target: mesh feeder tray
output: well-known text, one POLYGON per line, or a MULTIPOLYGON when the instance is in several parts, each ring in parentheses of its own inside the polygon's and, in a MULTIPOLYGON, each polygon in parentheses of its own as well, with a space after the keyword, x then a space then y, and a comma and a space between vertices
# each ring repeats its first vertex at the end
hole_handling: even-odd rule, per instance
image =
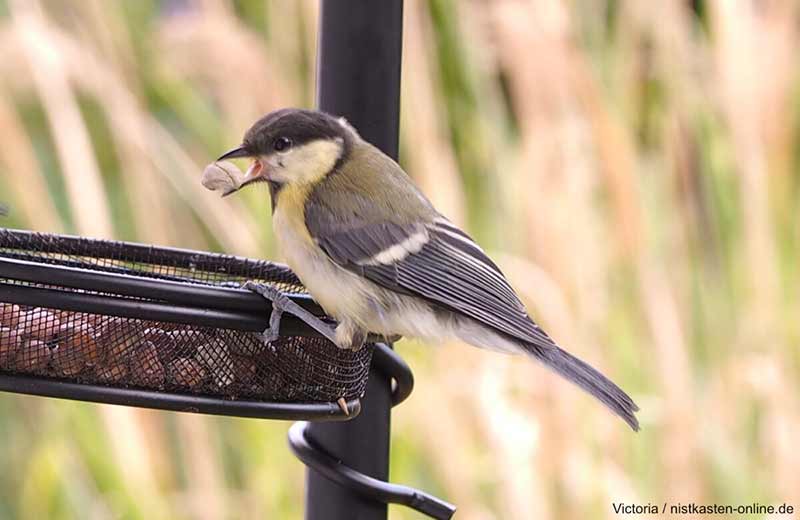
POLYGON ((0 229, 0 390, 39 395, 183 411, 265 418, 316 420, 344 420, 359 413, 374 347, 372 343, 357 351, 341 350, 291 315, 283 314, 279 339, 264 344, 258 334, 267 328, 272 305, 261 297, 239 287, 249 280, 275 287, 315 314, 323 315, 294 274, 284 266, 265 261, 138 244, 0 229))

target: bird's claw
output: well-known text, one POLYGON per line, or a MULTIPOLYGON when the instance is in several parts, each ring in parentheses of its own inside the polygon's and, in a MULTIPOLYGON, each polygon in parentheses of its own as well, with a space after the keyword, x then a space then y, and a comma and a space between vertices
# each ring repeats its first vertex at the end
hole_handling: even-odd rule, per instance
POLYGON ((288 312, 304 322, 329 340, 338 345, 335 329, 307 310, 303 308, 280 291, 272 286, 251 281, 246 281, 241 288, 257 293, 272 303, 273 310, 270 317, 270 326, 261 335, 262 340, 266 342, 275 341, 279 336, 280 323, 283 313, 288 312))
POLYGON ((259 335, 263 343, 271 343, 275 341, 279 338, 280 320, 282 311, 273 305, 273 310, 270 319, 270 326, 259 335))
POLYGON ((346 400, 344 397, 340 397, 337 401, 337 403, 342 411, 345 415, 346 416, 350 416, 350 413, 348 405, 346 400))

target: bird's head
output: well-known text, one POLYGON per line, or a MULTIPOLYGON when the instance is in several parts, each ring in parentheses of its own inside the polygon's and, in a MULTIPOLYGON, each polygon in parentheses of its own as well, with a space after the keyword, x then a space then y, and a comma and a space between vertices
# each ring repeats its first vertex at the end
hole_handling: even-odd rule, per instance
POLYGON ((252 158, 253 162, 246 171, 241 187, 258 182, 269 182, 272 187, 295 184, 313 183, 333 171, 338 163, 344 160, 357 133, 345 120, 317 111, 288 108, 273 112, 258 120, 246 133, 240 146, 222 155, 217 161, 236 158, 252 158))

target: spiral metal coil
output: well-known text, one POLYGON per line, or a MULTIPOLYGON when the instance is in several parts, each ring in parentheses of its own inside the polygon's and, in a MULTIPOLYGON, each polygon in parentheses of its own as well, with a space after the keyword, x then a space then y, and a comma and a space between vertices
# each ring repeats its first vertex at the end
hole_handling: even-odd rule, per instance
MULTIPOLYGON (((406 486, 388 483, 361 473, 345 465, 322 448, 307 433, 309 422, 301 421, 294 424, 290 429, 288 435, 289 444, 294 454, 307 466, 329 479, 363 496, 380 502, 398 504, 406 506, 435 519, 444 520, 451 519, 456 510, 456 506, 422 491, 406 486)), ((403 359, 387 345, 377 342, 373 355, 373 365, 384 375, 393 379, 392 402, 395 407, 405 400, 412 392, 414 383, 413 374, 403 359)))

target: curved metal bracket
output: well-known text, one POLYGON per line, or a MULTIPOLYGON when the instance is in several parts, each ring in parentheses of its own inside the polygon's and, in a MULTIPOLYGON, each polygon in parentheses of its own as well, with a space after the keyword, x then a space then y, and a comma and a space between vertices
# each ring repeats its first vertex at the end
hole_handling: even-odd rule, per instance
POLYGON ((346 466, 314 443, 305 433, 309 423, 305 422, 296 422, 290 429, 288 435, 290 448, 301 461, 325 477, 362 495, 386 503, 392 503, 404 505, 435 519, 446 520, 451 519, 456 510, 455 506, 426 493, 406 486, 388 483, 365 475, 346 466))
POLYGON ((372 361, 372 365, 392 379, 392 405, 396 406, 406 400, 412 392, 414 387, 414 380, 413 373, 408 365, 394 350, 384 343, 375 343, 372 361))
MULTIPOLYGON (((456 506, 423 492, 406 486, 388 483, 361 473, 345 465, 316 443, 306 432, 309 422, 296 422, 289 430, 288 438, 290 447, 294 453, 302 462, 328 479, 348 488, 361 495, 380 502, 404 505, 436 519, 450 519, 456 511, 456 506)), ((414 382, 413 374, 409 366, 397 353, 384 343, 376 343, 372 363, 381 372, 392 380, 392 404, 395 406, 406 400, 413 390, 414 382)))

